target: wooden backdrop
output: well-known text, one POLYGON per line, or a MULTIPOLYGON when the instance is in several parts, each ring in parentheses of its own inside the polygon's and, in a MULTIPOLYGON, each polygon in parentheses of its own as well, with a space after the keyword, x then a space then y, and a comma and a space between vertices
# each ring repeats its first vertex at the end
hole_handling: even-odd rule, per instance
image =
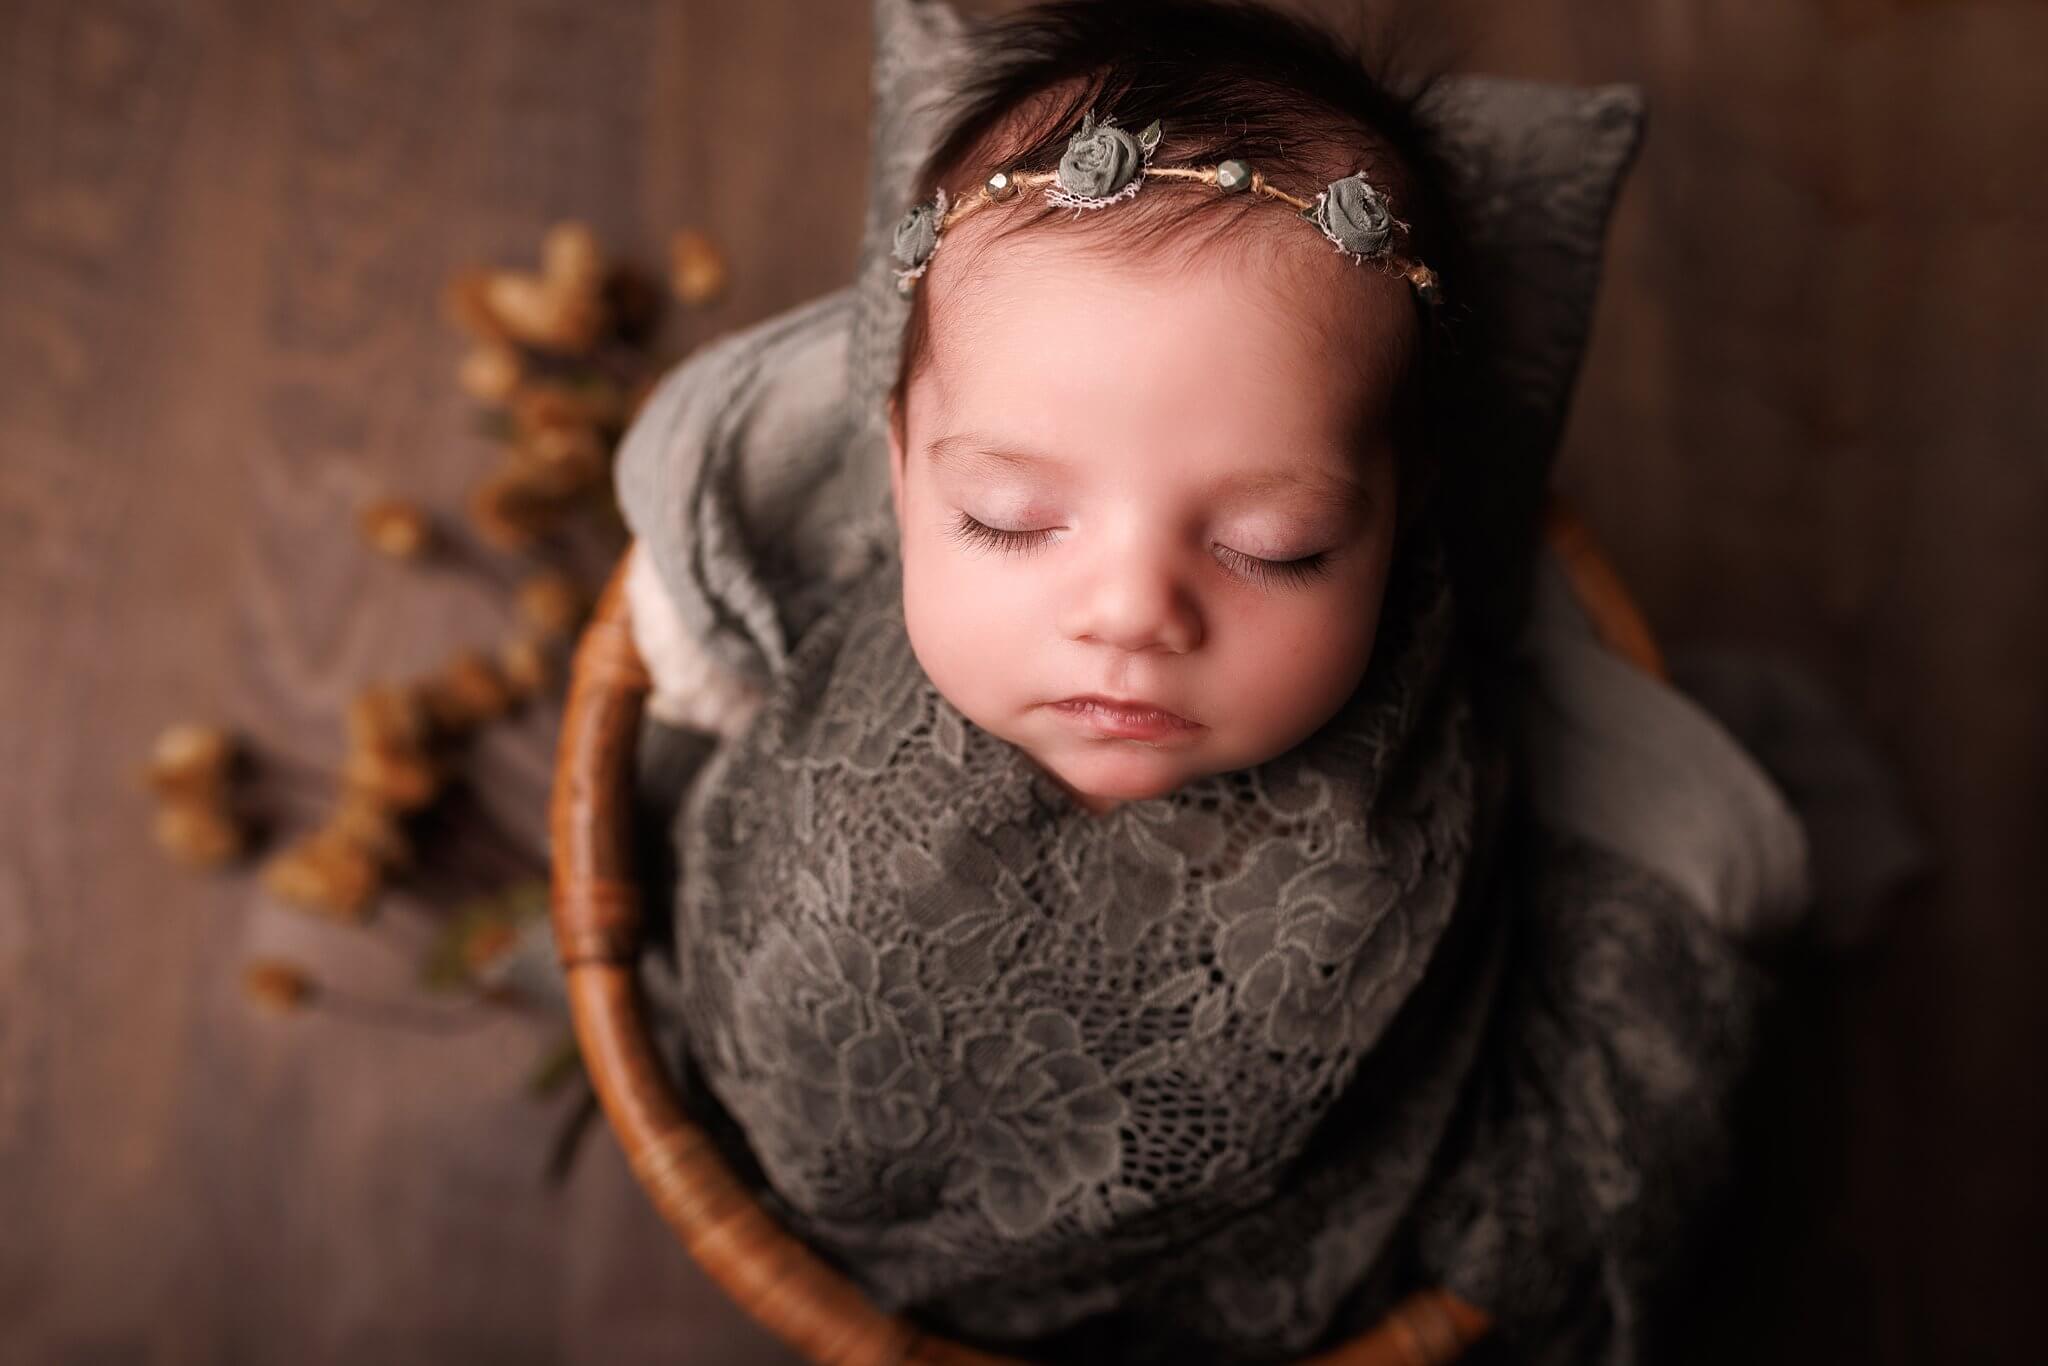
MULTIPOLYGON (((669 334, 671 353, 836 287, 852 270, 866 142, 868 12, 861 0, 252 4, 249 0, 11 0, 0 8, 0 1231, 0 1358, 9 1361, 782 1361, 782 1354, 728 1308, 657 1223, 602 1132, 559 1193, 536 1178, 556 1119, 519 1088, 548 1028, 510 1016, 443 1028, 251 1013, 235 985, 249 955, 289 948, 360 991, 401 993, 427 914, 400 901, 369 934, 271 904, 253 882, 176 873, 148 845, 149 805, 131 775, 160 725, 194 715, 243 725, 267 752, 332 764, 341 703, 362 681, 428 667, 453 640, 496 638, 505 594, 469 573, 422 581, 361 551, 348 524, 364 497, 395 491, 449 511, 494 457, 451 381, 459 348, 435 307, 440 281, 466 262, 526 263, 546 223, 577 215, 619 249, 654 262, 672 228, 702 226, 731 251, 731 293, 669 334)), ((1695 1302, 1700 1360, 2032 1361, 2043 1254, 2048 927, 2048 194, 2042 182, 2048 13, 2036 4, 1855 0, 1607 5, 1585 0, 1468 0, 1418 10, 1428 32, 1467 69, 1648 86, 1652 131, 1615 223, 1611 266, 1560 474, 1670 642, 1729 640, 1779 648, 1831 684, 1905 772, 1945 862, 1941 878, 1858 955, 1807 968, 1763 1084, 1771 1106, 1728 1246, 1695 1302)), ((477 796, 524 847, 536 851, 552 729, 542 714, 486 744, 477 796)))

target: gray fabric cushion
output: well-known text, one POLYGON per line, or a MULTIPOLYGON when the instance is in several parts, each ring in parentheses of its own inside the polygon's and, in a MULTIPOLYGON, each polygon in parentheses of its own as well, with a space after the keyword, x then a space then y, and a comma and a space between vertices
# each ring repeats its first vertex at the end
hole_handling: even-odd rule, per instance
POLYGON ((856 321, 848 359, 851 396, 871 441, 884 440, 884 397, 896 373, 901 328, 910 303, 896 293, 895 272, 900 264, 890 259, 895 225, 910 206, 917 170, 939 139, 944 107, 957 89, 969 55, 960 16, 942 0, 874 0, 874 45, 868 199, 856 278, 856 321))
POLYGON ((629 427, 615 458, 616 492, 622 518, 650 556, 684 626, 715 660, 759 687, 779 672, 818 604, 865 562, 862 551, 890 543, 894 516, 886 495, 886 454, 855 438, 845 369, 855 310, 850 286, 702 346, 661 380, 629 427), (867 476, 878 472, 884 483, 878 505, 867 476))

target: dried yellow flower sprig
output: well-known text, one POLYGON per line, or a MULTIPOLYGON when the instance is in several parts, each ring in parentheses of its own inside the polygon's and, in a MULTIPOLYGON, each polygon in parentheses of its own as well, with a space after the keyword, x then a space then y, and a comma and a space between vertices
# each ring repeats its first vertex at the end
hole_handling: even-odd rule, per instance
POLYGON ((318 986, 308 972, 297 964, 281 959, 260 958, 249 961, 244 968, 242 982, 245 997, 254 1004, 273 1013, 287 1014, 302 1010, 318 996, 318 986))
POLYGON ((436 671, 406 683, 373 683, 351 699, 346 716, 348 743, 340 774, 341 796, 325 822, 274 856, 264 868, 264 884, 274 895, 303 907, 357 922, 366 918, 391 872, 414 866, 415 853, 404 822, 428 808, 443 791, 451 766, 448 750, 553 687, 556 671, 549 653, 552 643, 577 629, 581 616, 564 614, 567 589, 537 575, 554 599, 547 625, 516 637, 495 657, 469 646, 456 650, 436 671))
MULTIPOLYGON (((564 222, 548 231, 536 272, 464 270, 443 293, 448 313, 472 340, 458 372, 460 390, 487 407, 492 430, 506 443, 504 461, 477 484, 468 503, 469 521, 486 542, 501 550, 529 550, 609 485, 611 454, 658 374, 648 346, 660 299, 646 279, 609 263, 587 225, 564 222)), ((345 708, 346 743, 330 805, 316 826, 274 852, 261 869, 262 885, 281 900, 354 923, 368 919, 391 876, 420 865, 414 825, 448 790, 458 747, 485 727, 559 688, 565 656, 591 608, 591 596, 574 577, 554 567, 530 567, 516 574, 490 576, 512 593, 519 623, 494 649, 459 648, 421 678, 367 684, 345 708)), ((220 727, 188 722, 165 729, 142 776, 158 803, 155 838, 174 857, 195 867, 219 867, 249 851, 252 826, 240 817, 234 772, 246 756, 235 737, 220 727)), ((379 496, 358 507, 354 530, 370 550, 413 564, 462 548, 428 510, 405 497, 379 496)), ((384 1019, 393 1003, 353 1009, 298 964, 264 957, 244 965, 241 987, 252 1004, 281 1013, 321 1006, 384 1019)), ((684 304, 698 307, 723 293, 724 258, 702 233, 681 232, 670 241, 670 286, 684 304)), ((484 999, 502 963, 516 957, 511 928, 496 922, 469 926, 459 942, 461 974, 484 999)))
POLYGON ((709 236, 697 229, 684 229, 675 233, 670 240, 670 281, 672 292, 686 307, 702 307, 715 301, 723 295, 727 282, 727 267, 722 253, 709 236))
POLYGON ((238 740, 223 727, 186 721, 168 727, 158 734, 141 776, 144 786, 158 798, 152 829, 159 847, 181 862, 196 868, 217 868, 234 862, 246 851, 249 841, 247 825, 237 810, 235 779, 243 758, 238 740))
POLYGON ((458 273, 443 295, 446 314, 473 342, 459 372, 463 390, 491 410, 492 428, 506 439, 505 460, 473 489, 466 511, 482 539, 501 550, 524 551, 555 532, 591 494, 608 489, 612 449, 653 382, 645 344, 656 313, 656 292, 643 278, 608 261, 589 225, 571 221, 554 225, 543 240, 538 273, 471 268, 458 273))
POLYGON ((394 559, 418 560, 431 551, 437 541, 431 516, 416 504, 404 499, 386 497, 373 500, 362 508, 358 516, 358 529, 363 540, 373 549, 394 559))

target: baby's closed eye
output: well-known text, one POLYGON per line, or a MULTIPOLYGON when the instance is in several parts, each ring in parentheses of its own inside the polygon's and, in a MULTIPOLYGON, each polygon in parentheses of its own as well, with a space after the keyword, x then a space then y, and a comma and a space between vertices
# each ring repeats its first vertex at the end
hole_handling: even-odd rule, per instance
MULTIPOLYGON (((1214 547, 1217 557, 1241 576, 1255 583, 1289 585, 1305 583, 1327 575, 1334 551, 1320 551, 1288 559, 1259 557, 1220 544, 1214 547)), ((963 545, 1029 554, 1050 545, 1057 529, 1016 530, 993 527, 962 511, 948 534, 963 545)))

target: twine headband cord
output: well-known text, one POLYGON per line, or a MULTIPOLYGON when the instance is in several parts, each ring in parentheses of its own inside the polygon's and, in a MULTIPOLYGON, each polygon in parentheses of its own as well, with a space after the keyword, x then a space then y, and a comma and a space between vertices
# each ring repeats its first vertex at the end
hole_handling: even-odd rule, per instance
POLYGON ((1157 119, 1135 137, 1115 124, 1114 115, 1097 122, 1092 109, 1072 137, 1056 171, 1022 173, 998 169, 972 194, 953 198, 940 186, 931 200, 912 206, 897 224, 892 253, 905 267, 895 272, 899 294, 910 294, 954 223, 989 205, 1017 200, 1020 190, 1043 188, 1047 204, 1074 209, 1074 216, 1131 199, 1149 179, 1198 181, 1231 193, 1247 191, 1289 205, 1357 265, 1372 261, 1409 282, 1421 301, 1433 307, 1442 300, 1436 273, 1418 260, 1392 250, 1394 230, 1408 233, 1410 225, 1392 215, 1387 196, 1359 172, 1332 182, 1309 201, 1275 187, 1243 159, 1230 158, 1208 166, 1154 167, 1151 160, 1163 134, 1157 119))

